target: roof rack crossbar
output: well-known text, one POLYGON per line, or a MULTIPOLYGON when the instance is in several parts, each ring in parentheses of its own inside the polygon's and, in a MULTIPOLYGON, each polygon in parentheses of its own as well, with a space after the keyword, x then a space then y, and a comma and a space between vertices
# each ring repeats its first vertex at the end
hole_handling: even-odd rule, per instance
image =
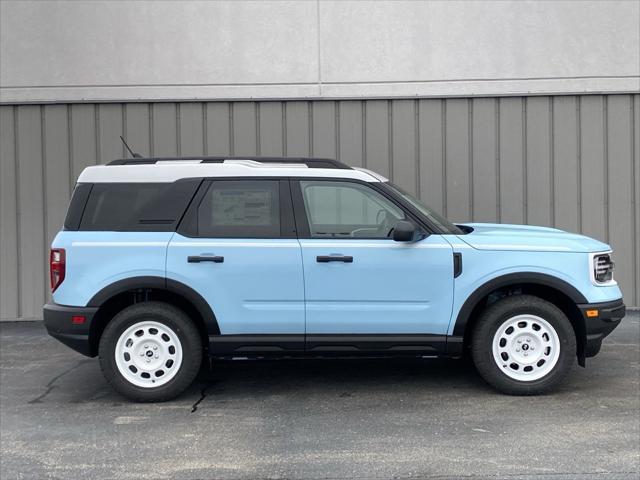
POLYGON ((182 157, 144 158, 122 159, 114 160, 108 163, 109 166, 122 165, 149 165, 164 161, 172 161, 170 162, 201 160, 201 163, 224 163, 225 160, 251 160, 262 163, 293 164, 305 164, 309 168, 346 169, 352 169, 347 165, 334 159, 318 158, 290 157, 261 157, 257 156, 229 157, 215 157, 201 156, 199 157, 182 157))

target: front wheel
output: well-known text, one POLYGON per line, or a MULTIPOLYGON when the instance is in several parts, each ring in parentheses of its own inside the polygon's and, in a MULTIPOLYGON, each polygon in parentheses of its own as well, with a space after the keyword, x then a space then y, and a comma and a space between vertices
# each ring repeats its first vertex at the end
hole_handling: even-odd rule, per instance
POLYGON ((198 330, 184 312, 171 305, 159 302, 146 302, 130 306, 118 313, 106 327, 100 340, 99 353, 101 368, 106 379, 117 391, 132 400, 145 402, 164 401, 175 397, 184 391, 192 382, 198 373, 202 357, 202 346, 198 330))
POLYGON ((534 395, 548 392, 558 384, 570 369, 576 356, 576 340, 574 331, 568 319, 561 310, 554 305, 540 298, 528 295, 518 295, 504 298, 490 305, 481 315, 472 336, 471 352, 474 363, 481 376, 490 384, 503 393, 514 395, 534 395))

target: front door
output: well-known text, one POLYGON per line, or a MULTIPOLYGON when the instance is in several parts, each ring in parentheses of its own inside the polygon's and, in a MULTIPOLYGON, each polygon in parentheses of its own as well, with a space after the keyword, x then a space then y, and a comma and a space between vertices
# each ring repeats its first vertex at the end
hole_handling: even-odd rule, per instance
POLYGON ((219 179, 203 183, 179 229, 170 242, 167 257, 167 277, 185 284, 198 292, 210 305, 216 318, 221 335, 210 342, 215 352, 241 355, 244 351, 277 353, 288 350, 302 350, 304 345, 304 298, 302 265, 300 247, 295 235, 288 180, 266 179, 225 180, 219 179))
POLYGON ((307 350, 407 349, 444 342, 451 312, 453 289, 453 260, 452 247, 442 236, 434 234, 414 243, 396 242, 391 238, 393 225, 399 220, 407 219, 408 215, 401 207, 381 192, 365 183, 343 180, 311 180, 294 181, 296 216, 304 268, 307 350))

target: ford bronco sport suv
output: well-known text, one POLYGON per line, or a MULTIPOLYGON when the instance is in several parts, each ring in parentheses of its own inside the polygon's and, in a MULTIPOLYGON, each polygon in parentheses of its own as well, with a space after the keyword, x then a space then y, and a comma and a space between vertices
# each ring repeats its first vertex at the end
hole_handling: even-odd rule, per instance
POLYGON ((557 385, 576 359, 582 365, 599 351, 603 339, 619 324, 626 310, 614 278, 610 247, 594 239, 550 228, 491 224, 453 224, 377 173, 331 160, 306 158, 200 158, 116 160, 107 165, 87 167, 78 178, 62 231, 56 236, 49 254, 53 303, 43 306, 48 333, 85 356, 98 356, 105 377, 118 392, 136 401, 161 401, 177 396, 193 381, 205 355, 215 357, 434 356, 461 357, 468 352, 483 379, 503 393, 524 395, 544 393, 557 385))

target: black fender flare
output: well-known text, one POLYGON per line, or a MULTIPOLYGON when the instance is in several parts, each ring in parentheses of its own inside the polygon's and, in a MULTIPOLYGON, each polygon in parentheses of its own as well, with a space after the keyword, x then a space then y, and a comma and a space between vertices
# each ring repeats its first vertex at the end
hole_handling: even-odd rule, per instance
POLYGON ((472 313, 475 308, 489 293, 503 287, 520 284, 533 284, 551 288, 560 292, 576 304, 583 304, 588 302, 584 295, 572 285, 561 279, 552 275, 535 272, 518 272, 499 276, 488 281, 476 289, 466 300, 457 315, 452 336, 448 337, 447 348, 448 353, 452 355, 459 355, 462 351, 462 345, 468 323, 472 313))
POLYGON ((142 289, 155 289, 168 291, 182 297, 193 305, 203 319, 208 335, 219 335, 220 332, 217 320, 209 304, 199 293, 183 283, 169 278, 154 276, 140 276, 136 277, 132 277, 117 281, 103 288, 94 295, 88 302, 87 307, 99 307, 112 298, 117 295, 131 290, 142 289))

